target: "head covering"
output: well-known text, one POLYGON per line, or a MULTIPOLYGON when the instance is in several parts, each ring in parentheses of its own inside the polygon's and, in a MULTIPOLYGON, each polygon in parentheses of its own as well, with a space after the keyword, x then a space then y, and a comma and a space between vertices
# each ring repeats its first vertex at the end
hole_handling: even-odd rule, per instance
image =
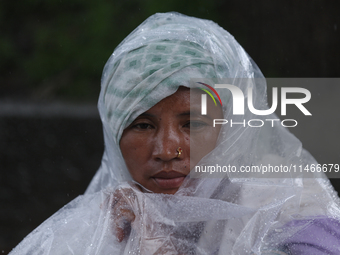
MULTIPOLYGON (((252 89, 252 101, 256 109, 267 109, 266 84, 262 74, 256 65, 232 36, 214 22, 186 16, 176 13, 165 13, 152 15, 138 27, 117 47, 104 68, 98 105, 104 130, 105 150, 101 166, 85 193, 60 210, 28 236, 11 254, 204 254, 289 254, 294 251, 307 252, 307 245, 309 254, 320 254, 315 251, 339 252, 339 238, 334 238, 326 245, 318 232, 325 236, 338 234, 330 226, 337 225, 340 214, 338 197, 327 179, 322 173, 313 174, 307 178, 301 174, 282 173, 260 178, 252 173, 223 172, 213 178, 205 178, 207 174, 198 173, 198 178, 187 178, 175 195, 143 193, 130 186, 131 177, 126 167, 119 146, 123 130, 138 116, 168 96, 176 92, 179 86, 196 87, 198 79, 211 85, 228 83, 235 85, 247 96, 248 88, 252 89), (125 194, 136 216, 128 239, 121 243, 115 240, 112 230, 112 210, 115 204, 105 207, 105 201, 113 201, 112 194, 118 187, 123 194, 127 189, 134 192, 125 194)), ((241 124, 229 126, 223 124, 216 148, 199 162, 198 166, 235 166, 238 170, 242 166, 282 166, 318 164, 311 155, 303 149, 299 141, 275 120, 260 128, 253 128, 243 123, 256 119, 264 122, 268 119, 278 119, 275 115, 265 116, 255 116, 247 107, 243 116, 233 116, 230 92, 225 89, 216 89, 222 100, 224 118, 241 124)))

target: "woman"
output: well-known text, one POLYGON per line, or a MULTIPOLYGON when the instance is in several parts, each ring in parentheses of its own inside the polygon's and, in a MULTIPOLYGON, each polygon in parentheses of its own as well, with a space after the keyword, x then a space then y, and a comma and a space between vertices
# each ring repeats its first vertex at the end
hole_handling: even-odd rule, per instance
POLYGON ((152 15, 126 38, 116 49, 104 68, 101 92, 98 105, 104 129, 105 150, 101 166, 84 195, 79 197, 63 208, 29 235, 11 254, 339 254, 339 200, 328 180, 321 173, 305 179, 301 173, 282 172, 261 178, 256 174, 233 171, 205 172, 208 166, 230 166, 238 170, 242 166, 265 165, 280 166, 316 164, 315 160, 302 148, 299 141, 276 121, 258 128, 246 126, 243 121, 277 119, 276 115, 256 116, 246 108, 243 115, 232 115, 232 101, 229 89, 212 89, 217 84, 231 84, 238 87, 244 94, 251 88, 254 107, 263 110, 268 109, 266 102, 266 85, 260 70, 231 35, 213 22, 189 17, 174 13, 152 15), (213 119, 228 120, 235 125, 214 125, 213 119), (207 112, 202 111, 205 98, 207 112))

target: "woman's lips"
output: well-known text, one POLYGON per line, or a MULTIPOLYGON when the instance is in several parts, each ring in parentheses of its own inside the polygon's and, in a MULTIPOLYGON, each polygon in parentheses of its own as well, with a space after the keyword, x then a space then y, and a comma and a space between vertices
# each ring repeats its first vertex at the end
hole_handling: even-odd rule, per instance
POLYGON ((161 171, 152 177, 160 188, 166 189, 170 189, 179 188, 181 185, 186 176, 187 175, 174 171, 167 172, 165 171, 161 171))

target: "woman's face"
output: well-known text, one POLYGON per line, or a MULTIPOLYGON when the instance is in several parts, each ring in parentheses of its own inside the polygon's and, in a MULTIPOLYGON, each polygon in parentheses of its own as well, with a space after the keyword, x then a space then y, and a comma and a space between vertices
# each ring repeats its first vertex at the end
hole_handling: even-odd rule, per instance
POLYGON ((120 140, 120 147, 128 169, 133 179, 147 189, 157 193, 174 194, 181 185, 184 179, 189 173, 191 168, 195 166, 201 158, 215 148, 216 142, 221 127, 212 127, 213 119, 219 119, 223 118, 221 107, 216 107, 212 100, 208 100, 207 105, 208 111, 207 115, 201 115, 201 106, 200 104, 201 92, 197 91, 191 91, 192 102, 190 110, 190 89, 184 87, 180 87, 177 92, 161 101, 135 119, 132 124, 125 129, 120 140), (178 158, 178 148, 181 147, 182 152, 178 158), (198 103, 192 103, 194 101, 198 103))

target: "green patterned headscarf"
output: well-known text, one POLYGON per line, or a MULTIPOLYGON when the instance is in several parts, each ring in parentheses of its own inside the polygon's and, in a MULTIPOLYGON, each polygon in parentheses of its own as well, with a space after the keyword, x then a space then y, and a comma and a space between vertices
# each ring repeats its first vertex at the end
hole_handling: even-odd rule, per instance
POLYGON ((185 86, 189 87, 189 82, 191 78, 214 78, 216 75, 214 71, 213 59, 210 54, 206 52, 198 45, 194 43, 186 41, 174 41, 164 40, 143 46, 129 52, 119 61, 114 64, 104 97, 105 103, 107 110, 106 117, 109 122, 116 141, 119 142, 122 132, 134 119, 166 97, 176 92, 179 86, 185 86))

